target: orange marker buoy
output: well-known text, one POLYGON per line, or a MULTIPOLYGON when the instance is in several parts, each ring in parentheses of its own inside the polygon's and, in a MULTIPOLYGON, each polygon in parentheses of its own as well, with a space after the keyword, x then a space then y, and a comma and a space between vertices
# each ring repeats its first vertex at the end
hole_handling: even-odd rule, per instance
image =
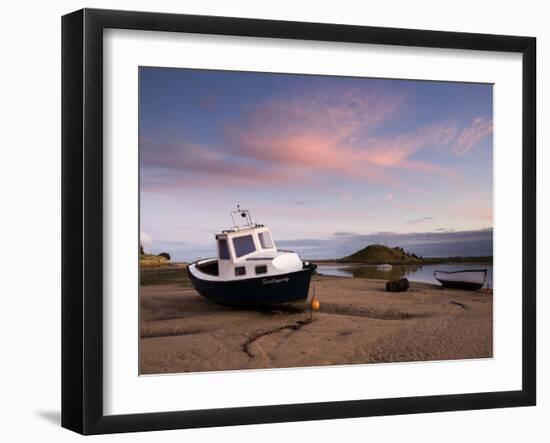
POLYGON ((311 305, 311 309, 315 311, 318 311, 320 307, 320 302, 314 297, 312 300, 311 305))

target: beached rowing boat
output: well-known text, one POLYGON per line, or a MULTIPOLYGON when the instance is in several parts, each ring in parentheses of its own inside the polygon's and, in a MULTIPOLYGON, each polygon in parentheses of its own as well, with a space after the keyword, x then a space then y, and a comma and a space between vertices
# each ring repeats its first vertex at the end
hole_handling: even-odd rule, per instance
POLYGON ((308 296, 310 281, 316 265, 302 261, 294 251, 277 250, 269 228, 260 224, 253 223, 249 211, 238 208, 231 213, 234 227, 215 235, 218 248, 218 257, 198 260, 188 266, 188 274, 192 284, 200 295, 224 305, 247 307, 270 307, 290 304, 305 303, 308 296), (244 223, 235 222, 235 216, 241 219, 244 223))
POLYGON ((434 276, 444 287, 457 288, 462 289, 477 290, 482 288, 486 281, 487 271, 485 268, 480 270, 472 270, 450 271, 435 271, 434 276))

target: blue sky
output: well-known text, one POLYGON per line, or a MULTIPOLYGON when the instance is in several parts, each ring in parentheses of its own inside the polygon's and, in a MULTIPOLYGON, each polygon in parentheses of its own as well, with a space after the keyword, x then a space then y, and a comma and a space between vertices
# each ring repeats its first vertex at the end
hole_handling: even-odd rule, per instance
MULTIPOLYGON (((255 220, 271 227, 275 240, 311 257, 346 255, 374 241, 379 233, 386 235, 384 242, 407 241, 419 254, 428 233, 438 234, 435 249, 428 249, 433 256, 453 251, 442 244, 446 234, 452 245, 457 232, 478 232, 485 237, 483 251, 492 250, 493 151, 492 146, 492 85, 478 84, 216 71, 141 67, 140 72, 140 187, 142 243, 152 252, 167 250, 181 260, 189 260, 213 250, 213 233, 230 226, 229 212, 238 204, 249 209, 255 220), (411 241, 415 234, 423 243, 411 241), (349 233, 346 242, 339 233, 349 233)), ((483 255, 473 242, 467 250, 455 255, 483 255)))

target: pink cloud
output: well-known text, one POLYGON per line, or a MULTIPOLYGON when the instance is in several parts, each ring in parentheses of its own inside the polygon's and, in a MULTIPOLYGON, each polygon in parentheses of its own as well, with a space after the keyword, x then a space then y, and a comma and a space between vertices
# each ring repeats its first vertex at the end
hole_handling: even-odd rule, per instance
POLYGON ((236 154, 260 160, 339 170, 347 168, 347 161, 340 149, 345 149, 360 136, 364 136, 395 113, 395 109, 400 102, 401 98, 362 93, 355 90, 347 90, 336 94, 315 94, 311 96, 292 99, 288 101, 272 100, 252 110, 241 121, 227 125, 226 132, 236 154))
POLYGON ((402 169, 457 177, 456 172, 433 162, 423 161, 413 158, 416 153, 425 150, 447 151, 458 154, 465 154, 492 131, 492 121, 481 118, 475 119, 471 125, 460 131, 452 124, 427 126, 406 134, 376 137, 372 134, 381 124, 392 121, 402 101, 402 97, 382 96, 351 90, 335 94, 315 95, 287 101, 271 101, 253 109, 240 122, 227 125, 226 134, 235 154, 263 162, 278 163, 287 167, 298 167, 329 171, 359 179, 369 179, 385 183, 389 180, 388 169, 402 169))
POLYGON ((423 150, 440 150, 449 146, 456 138, 457 132, 455 126, 445 125, 436 125, 422 128, 418 130, 408 134, 391 137, 373 138, 367 140, 364 147, 361 151, 361 157, 371 164, 381 167, 402 169, 432 173, 453 177, 457 176, 456 172, 433 163, 424 161, 412 160, 411 157, 416 153, 423 150))
POLYGON ((493 219, 493 211, 492 207, 477 207, 479 208, 474 208, 470 211, 470 215, 473 217, 488 221, 492 221, 493 219))
POLYGON ((284 100, 271 100, 250 108, 239 118, 225 125, 226 144, 223 149, 188 142, 164 145, 143 140, 141 144, 141 162, 149 167, 148 182, 161 186, 175 180, 182 187, 188 180, 195 184, 201 181, 211 187, 214 178, 225 185, 247 185, 257 183, 307 182, 314 180, 316 174, 332 174, 399 187, 398 170, 415 171, 457 178, 458 174, 449 168, 416 156, 423 151, 447 152, 456 155, 465 155, 492 132, 492 119, 477 118, 460 130, 456 124, 448 123, 422 127, 408 133, 376 135, 383 126, 387 128, 396 117, 405 98, 395 94, 372 92, 354 89, 302 95, 284 100))
POLYGON ((458 135, 454 148, 455 152, 459 154, 463 154, 469 151, 477 145, 482 140, 487 136, 493 132, 493 123, 491 119, 481 118, 476 118, 471 125, 463 129, 458 135))
POLYGON ((144 190, 156 192, 161 191, 174 187, 182 188, 196 186, 207 187, 232 186, 248 186, 260 183, 277 183, 286 178, 291 171, 287 170, 276 171, 269 168, 260 168, 255 164, 242 158, 237 158, 204 145, 189 143, 172 144, 160 143, 154 143, 149 140, 142 140, 140 147, 141 164, 146 166, 141 168, 141 182, 144 190))

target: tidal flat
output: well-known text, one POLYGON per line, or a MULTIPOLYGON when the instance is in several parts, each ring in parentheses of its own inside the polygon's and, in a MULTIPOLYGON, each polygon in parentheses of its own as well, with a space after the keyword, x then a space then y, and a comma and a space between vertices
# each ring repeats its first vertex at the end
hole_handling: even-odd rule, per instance
POLYGON ((188 281, 184 264, 173 267, 142 271, 140 290, 140 374, 151 374, 295 367, 444 360, 491 358, 493 354, 493 295, 484 292, 447 289, 435 285, 413 282, 409 291, 402 293, 385 292, 385 279, 351 278, 315 275, 312 282, 321 308, 314 313, 276 310, 258 311, 231 308, 216 304, 200 296, 188 281))

